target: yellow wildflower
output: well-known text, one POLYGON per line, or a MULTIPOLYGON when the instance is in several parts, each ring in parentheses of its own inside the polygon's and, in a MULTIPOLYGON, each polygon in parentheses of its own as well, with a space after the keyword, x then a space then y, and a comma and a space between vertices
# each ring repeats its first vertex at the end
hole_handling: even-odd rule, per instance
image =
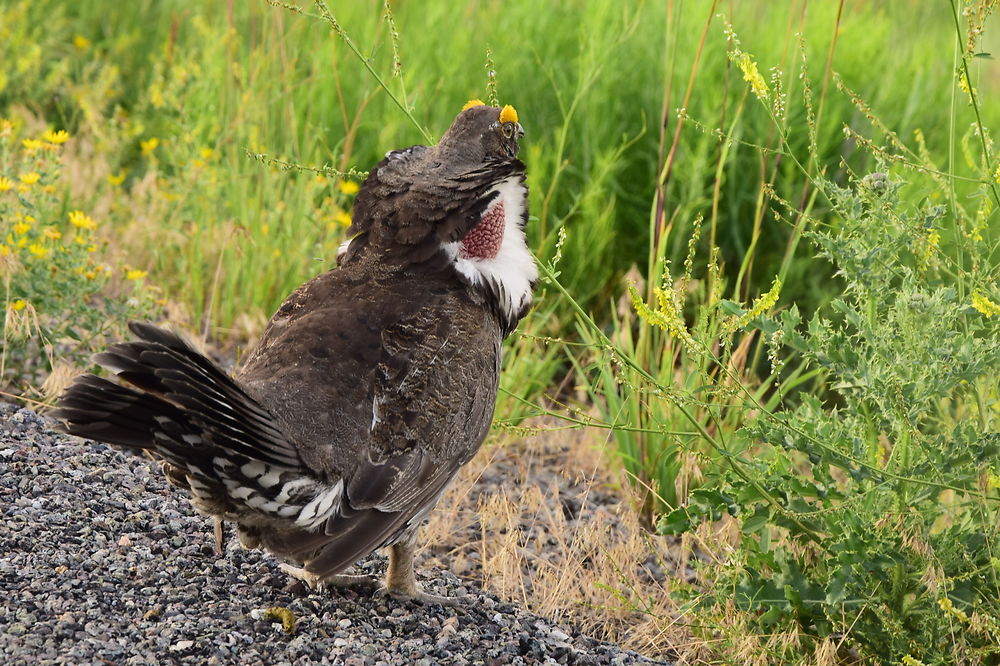
POLYGON ((5 244, 0 244, 0 257, 4 257, 12 255, 12 250, 10 246, 5 244))
POLYGON ((213 158, 215 154, 214 148, 206 147, 202 147, 199 152, 203 159, 207 161, 213 158))
POLYGON ((38 258, 42 258, 46 257, 49 253, 49 249, 36 242, 28 246, 29 252, 34 256, 38 258))
POLYGON ((43 236, 50 240, 59 240, 62 236, 61 232, 51 227, 46 227, 43 231, 43 236))
POLYGON ((117 174, 109 174, 107 178, 109 183, 114 186, 117 186, 122 184, 125 178, 125 174, 124 169, 117 174))
POLYGON ((88 270, 83 273, 84 277, 89 280, 92 280, 96 278, 97 274, 96 270, 90 269, 92 270, 88 270))
POLYGON ((20 235, 26 233, 31 227, 31 225, 27 223, 18 223, 13 225, 13 230, 15 234, 20 235))
POLYGON ((38 182, 41 176, 36 172, 27 172, 19 175, 21 182, 27 185, 32 185, 38 182))
POLYGON ((50 194, 54 192, 55 192, 55 186, 51 184, 47 184, 42 187, 42 189, 45 193, 49 193, 50 194))
POLYGON ((75 47, 82 51, 86 50, 90 47, 91 43, 89 39, 81 35, 76 35, 73 39, 73 43, 75 47))
POLYGON ((43 147, 43 142, 40 140, 27 138, 22 140, 22 145, 26 151, 30 154, 35 152, 43 147))
POLYGON ((931 229, 923 239, 922 247, 919 253, 923 260, 928 261, 939 246, 941 238, 940 233, 935 229, 931 229))
POLYGON ((971 86, 964 71, 959 73, 958 86, 969 98, 970 105, 972 103, 973 99, 977 92, 974 87, 971 86))
POLYGON ((163 89, 159 82, 152 84, 149 90, 149 96, 151 104, 158 109, 163 108, 166 104, 163 92, 163 89))
POLYGON ((15 311, 19 311, 24 309, 27 305, 27 301, 23 299, 15 299, 11 304, 11 308, 15 311))
POLYGON ((151 155, 158 146, 160 142, 158 138, 154 137, 148 139, 140 142, 142 154, 147 156, 151 155))
POLYGON ((95 252, 98 248, 96 244, 91 244, 86 247, 86 251, 90 253, 91 253, 95 252))
POLYGON ((67 131, 63 130, 54 131, 52 130, 48 130, 43 134, 42 139, 52 144, 60 145, 66 142, 70 137, 67 131))
POLYGON ((6 177, 0 176, 0 192, 3 192, 9 190, 13 187, 13 183, 6 177))
POLYGON ((1000 316, 1000 305, 990 300, 988 296, 981 291, 976 290, 972 295, 972 307, 987 317, 1000 316))
POLYGON ((962 622, 968 622, 968 617, 964 611, 955 608, 951 599, 947 597, 942 597, 938 602, 939 607, 945 612, 945 614, 953 617, 962 622))
POLYGON ((270 229, 270 225, 267 223, 263 223, 261 226, 261 233, 265 236, 269 235, 270 229))
POLYGON ((351 225, 352 221, 351 215, 345 211, 339 211, 333 218, 336 222, 340 223, 342 226, 347 227, 351 225))
POLYGON ((750 83, 752 90, 757 97, 762 100, 767 99, 769 92, 768 86, 759 72, 756 64, 748 53, 740 53, 736 64, 742 72, 744 80, 750 83))
POLYGON ((915 658, 910 655, 906 655, 901 659, 903 666, 926 666, 923 662, 915 658))
POLYGON ((359 191, 360 187, 355 181, 347 180, 340 180, 338 184, 338 188, 340 192, 347 195, 351 195, 355 194, 359 191))
POLYGON ((69 222, 75 227, 82 229, 92 230, 96 228, 96 223, 87 215, 81 211, 77 210, 69 212, 69 222))
POLYGON ((27 215, 22 219, 26 222, 30 224, 34 223, 37 219, 33 216, 31 215, 27 215))
POLYGON ((755 299, 749 310, 748 310, 738 317, 735 317, 725 322, 723 328, 727 334, 744 327, 773 307, 779 297, 782 284, 778 278, 775 278, 769 291, 755 299))
POLYGON ((4 118, 0 118, 0 137, 9 137, 13 130, 13 123, 9 120, 4 118))
POLYGON ((678 306, 674 299, 673 289, 662 290, 658 288, 653 289, 659 305, 658 309, 647 305, 635 286, 630 284, 627 289, 635 312, 649 325, 656 326, 667 332, 670 336, 678 339, 691 349, 695 349, 697 344, 689 332, 684 322, 678 306))
POLYGON ((129 269, 126 273, 126 279, 131 280, 141 280, 147 276, 148 272, 143 270, 137 269, 129 269))

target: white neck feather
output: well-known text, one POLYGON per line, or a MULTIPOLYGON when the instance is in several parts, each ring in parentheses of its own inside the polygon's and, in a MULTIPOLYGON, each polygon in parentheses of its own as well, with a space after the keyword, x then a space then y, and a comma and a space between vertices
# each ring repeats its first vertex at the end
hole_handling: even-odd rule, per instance
POLYGON ((456 271, 472 285, 493 289, 500 302, 501 313, 514 325, 531 304, 533 286, 538 277, 538 271, 531 254, 528 250, 522 224, 527 202, 527 190, 521 177, 513 176, 499 183, 492 190, 498 193, 504 208, 504 228, 502 244, 496 255, 490 258, 482 258, 461 256, 460 242, 447 243, 444 248, 453 261, 456 271))

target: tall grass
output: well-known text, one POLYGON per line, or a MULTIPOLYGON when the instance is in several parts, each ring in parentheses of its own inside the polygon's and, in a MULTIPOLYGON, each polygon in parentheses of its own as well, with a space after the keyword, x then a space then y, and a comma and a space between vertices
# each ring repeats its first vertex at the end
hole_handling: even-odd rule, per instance
MULTIPOLYGON (((22 111, 98 141, 110 174, 125 171, 124 191, 109 194, 124 208, 114 219, 121 249, 148 269, 170 294, 191 307, 194 320, 229 330, 247 310, 267 314, 301 280, 326 266, 343 230, 333 217, 350 206, 333 182, 311 183, 309 174, 264 170, 246 158, 245 150, 315 165, 368 169, 387 149, 426 141, 323 22, 262 3, 210 3, 200 7, 169 0, 132 3, 110 15, 104 3, 16 2, 4 8, 6 81, 0 92, 0 109, 22 111), (161 140, 151 156, 142 155, 140 141, 161 140), (204 147, 215 151, 204 167, 195 166, 204 147)), ((533 245, 544 255, 552 249, 558 227, 570 228, 562 278, 584 305, 603 309, 620 287, 618 279, 648 248, 647 204, 654 189, 662 123, 670 137, 695 56, 699 62, 685 113, 710 123, 732 124, 736 138, 766 136, 766 118, 746 106, 717 37, 722 27, 708 3, 575 4, 490 3, 465 6, 401 4, 394 12, 400 39, 401 76, 419 124, 438 137, 466 98, 486 94, 485 51, 492 48, 500 97, 517 105, 528 131, 524 153, 531 168, 533 245), (713 38, 698 46, 706 21, 713 38), (456 25, 443 40, 440 25, 456 25)), ((924 124, 944 123, 946 116, 927 91, 951 73, 934 55, 947 46, 934 26, 946 15, 921 3, 880 9, 864 2, 846 9, 839 29, 852 46, 836 53, 836 69, 873 104, 891 110, 885 120, 905 136, 918 116, 924 124), (899 71, 920 73, 915 79, 892 75, 899 71), (898 39, 913 30, 921 31, 919 39, 898 39)), ((742 176, 765 168, 755 150, 736 145, 727 150, 727 168, 717 180, 720 144, 715 137, 686 129, 681 133, 664 196, 666 214, 680 225, 666 255, 676 261, 684 256, 687 223, 718 188, 711 230, 729 263, 756 248, 746 293, 769 281, 768 270, 784 254, 787 230, 755 220, 756 184, 742 176)), ((793 3, 734 4, 732 20, 743 27, 743 40, 765 61, 786 65, 796 30, 803 32, 815 61, 823 63, 836 19, 836 6, 793 3)), ((384 79, 392 81, 393 51, 380 4, 346 3, 336 8, 338 21, 384 79)), ((857 113, 839 98, 826 105, 819 131, 820 154, 831 163, 840 152, 839 120, 857 113)), ((788 198, 786 163, 771 166, 776 189, 788 198)), ((108 200, 109 189, 96 178, 86 188, 95 205, 108 200)), ((791 272, 808 286, 809 272, 793 264, 791 272)))

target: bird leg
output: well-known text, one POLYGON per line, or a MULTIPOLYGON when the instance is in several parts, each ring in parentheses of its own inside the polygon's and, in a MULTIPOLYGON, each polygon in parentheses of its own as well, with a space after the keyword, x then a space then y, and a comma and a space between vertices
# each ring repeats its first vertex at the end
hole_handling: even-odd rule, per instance
POLYGON ((225 550, 225 544, 224 521, 220 516, 217 515, 213 517, 214 521, 214 530, 213 530, 217 555, 218 554, 224 554, 225 550))
POLYGON ((434 603, 446 606, 452 606, 459 605, 461 597, 449 597, 431 594, 423 591, 417 583, 414 570, 415 543, 413 531, 390 547, 388 569, 385 581, 385 587, 380 591, 400 600, 411 600, 422 603, 434 603))
POLYGON ((310 588, 320 593, 331 587, 343 587, 347 588, 366 587, 372 587, 376 585, 375 581, 367 575, 353 575, 337 574, 324 577, 310 572, 303 568, 283 563, 278 567, 294 578, 301 580, 310 588))

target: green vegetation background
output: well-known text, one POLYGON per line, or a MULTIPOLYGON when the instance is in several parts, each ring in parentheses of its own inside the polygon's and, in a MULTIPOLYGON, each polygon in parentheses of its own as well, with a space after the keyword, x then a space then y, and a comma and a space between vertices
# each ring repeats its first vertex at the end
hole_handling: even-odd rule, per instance
MULTIPOLYGON (((317 4, 300 2, 303 13, 268 2, 12 0, 0 5, 0 173, 0 257, 6 302, 0 382, 48 402, 90 349, 122 335, 121 320, 166 309, 171 320, 237 346, 252 338, 283 298, 302 281, 331 266, 349 220, 355 180, 323 171, 371 168, 387 151, 439 136, 468 98, 487 98, 490 68, 501 103, 516 105, 527 134, 522 146, 531 188, 530 243, 546 266, 558 254, 559 282, 542 282, 538 306, 509 345, 500 425, 517 429, 525 416, 557 414, 568 425, 609 429, 624 468, 651 491, 636 507, 651 526, 692 539, 717 525, 734 526, 694 585, 674 588, 696 648, 736 663, 837 663, 861 655, 882 663, 993 663, 1000 649, 997 538, 997 355, 996 162, 987 129, 998 125, 994 24, 975 21, 996 2, 742 1, 393 2, 390 25, 382 3, 344 2, 331 7, 344 31, 413 116, 413 123, 317 12, 317 4), (58 128, 72 136, 64 145, 38 140, 58 128), (968 64, 976 107, 960 74, 968 64), (990 27, 968 47, 968 28, 990 27)), ((621 597, 642 610, 642 590, 621 597)))

